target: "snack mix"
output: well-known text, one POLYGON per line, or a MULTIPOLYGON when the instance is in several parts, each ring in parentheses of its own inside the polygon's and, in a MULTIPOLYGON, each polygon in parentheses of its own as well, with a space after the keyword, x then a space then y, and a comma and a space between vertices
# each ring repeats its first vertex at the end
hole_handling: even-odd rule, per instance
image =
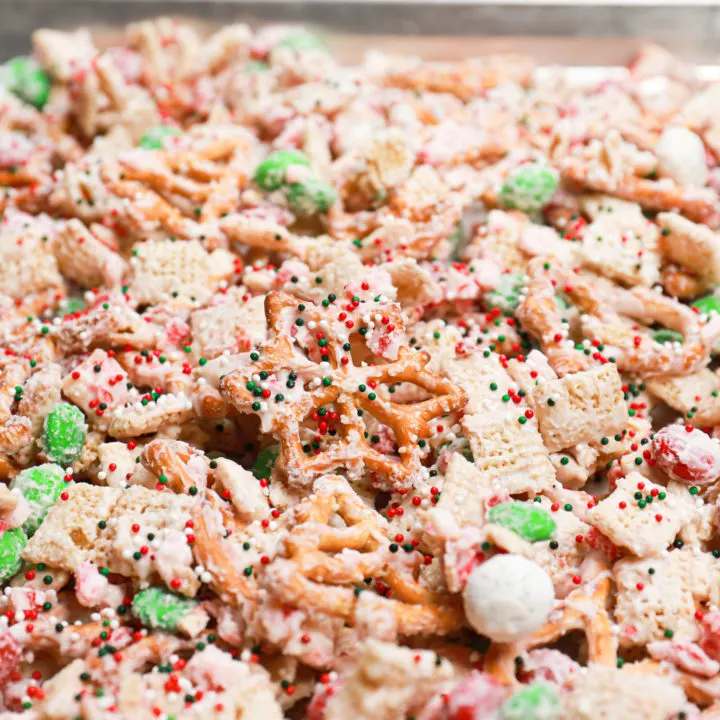
POLYGON ((120 46, 100 50, 88 32, 36 31, 32 57, 14 58, 0 69, 0 543, 0 718, 128 720, 697 720, 720 720, 720 378, 713 368, 720 340, 720 87, 659 48, 647 47, 611 80, 579 82, 568 72, 510 54, 442 64, 369 52, 360 66, 338 65, 319 38, 303 28, 227 26, 209 37, 178 21, 163 19, 130 25, 120 46))

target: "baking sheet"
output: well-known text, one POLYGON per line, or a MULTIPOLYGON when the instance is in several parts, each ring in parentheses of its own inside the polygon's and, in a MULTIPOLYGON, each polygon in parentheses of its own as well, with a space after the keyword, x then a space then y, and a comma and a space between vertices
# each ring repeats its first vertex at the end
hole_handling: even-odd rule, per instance
POLYGON ((231 22, 245 21, 255 26, 271 22, 304 22, 323 29, 333 50, 345 61, 354 61, 369 47, 397 52, 418 54, 429 59, 453 59, 499 51, 523 52, 535 56, 540 62, 576 65, 615 65, 624 63, 644 40, 655 41, 692 62, 713 63, 720 47, 720 8, 716 3, 634 4, 593 3, 583 4, 523 2, 431 1, 420 2, 351 0, 0 0, 0 60, 29 51, 31 32, 41 26, 68 29, 86 25, 110 36, 127 22, 159 15, 171 15, 195 19, 212 27, 231 22))

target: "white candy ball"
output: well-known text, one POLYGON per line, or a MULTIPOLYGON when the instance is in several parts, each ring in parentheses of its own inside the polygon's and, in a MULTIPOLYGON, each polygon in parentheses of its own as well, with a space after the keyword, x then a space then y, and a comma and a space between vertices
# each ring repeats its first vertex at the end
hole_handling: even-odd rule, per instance
POLYGON ((515 642, 531 634, 546 622, 554 604, 554 587, 548 574, 536 563, 520 555, 502 554, 493 557, 473 570, 463 593, 464 608, 469 623, 477 632, 497 642, 515 642))
POLYGON ((669 127, 664 130, 656 146, 655 151, 661 169, 683 185, 702 186, 706 184, 708 179, 708 172, 704 145, 700 137, 690 130, 684 127, 669 127))

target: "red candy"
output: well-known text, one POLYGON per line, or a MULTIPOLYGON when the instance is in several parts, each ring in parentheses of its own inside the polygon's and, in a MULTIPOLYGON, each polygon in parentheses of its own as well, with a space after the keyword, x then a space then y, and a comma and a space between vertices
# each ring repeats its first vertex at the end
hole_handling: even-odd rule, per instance
POLYGON ((703 651, 711 658, 720 661, 720 611, 714 611, 705 614, 702 618, 701 622, 702 634, 699 644, 703 651))
POLYGON ((0 687, 6 685, 16 671, 22 658, 22 650, 20 645, 12 634, 7 632, 0 637, 0 687))
POLYGON ((484 720, 495 716, 506 699, 506 690, 489 675, 478 671, 474 671, 454 687, 447 699, 445 713, 436 716, 445 720, 484 720))
POLYGON ((678 425, 671 425, 656 433, 652 441, 652 448, 657 465, 674 480, 689 484, 703 485, 716 481, 720 476, 720 446, 702 431, 692 428, 688 433, 688 428, 678 425))
POLYGON ((704 677, 712 677, 718 673, 718 663, 710 657, 697 645, 691 642, 681 642, 659 641, 648 644, 648 652, 654 659, 669 661, 687 672, 704 677))
POLYGON ((338 680, 333 683, 318 685, 307 709, 306 716, 307 720, 324 720, 326 707, 329 700, 341 687, 342 681, 338 680))

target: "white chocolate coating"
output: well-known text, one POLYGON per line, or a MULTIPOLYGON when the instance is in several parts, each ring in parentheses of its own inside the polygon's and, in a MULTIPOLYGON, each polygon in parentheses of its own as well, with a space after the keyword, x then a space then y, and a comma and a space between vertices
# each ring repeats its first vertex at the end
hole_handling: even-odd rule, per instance
POLYGON ((703 186, 707 183, 708 172, 704 145, 700 137, 690 130, 684 127, 669 127, 664 130, 655 150, 661 169, 676 180, 684 185, 703 186))
POLYGON ((478 632, 497 642, 515 642, 531 634, 545 623, 553 607, 555 597, 552 581, 545 571, 536 563, 521 556, 507 554, 495 556, 475 569, 471 574, 463 593, 464 607, 470 625, 478 632))

